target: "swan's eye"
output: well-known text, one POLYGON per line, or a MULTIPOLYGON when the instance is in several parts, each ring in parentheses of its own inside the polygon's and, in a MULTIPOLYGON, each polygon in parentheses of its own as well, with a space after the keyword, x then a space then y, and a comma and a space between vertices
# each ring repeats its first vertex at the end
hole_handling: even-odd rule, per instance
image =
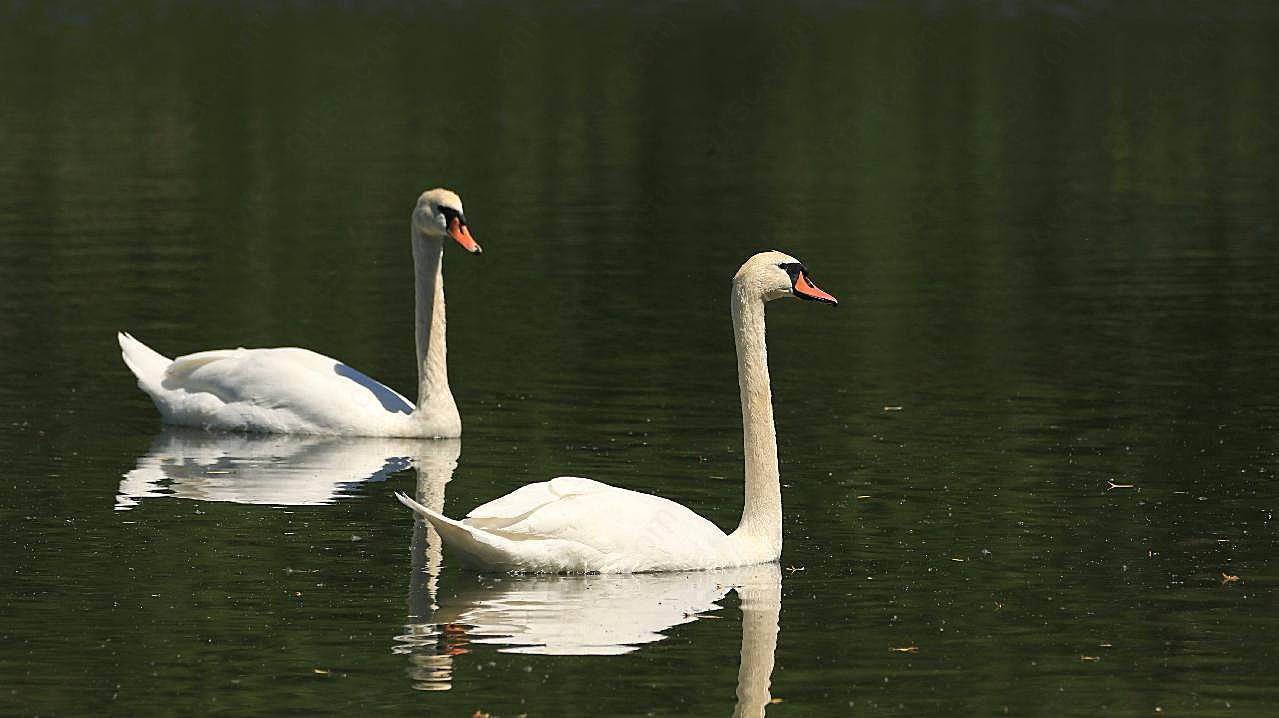
POLYGON ((451 224, 454 219, 456 218, 460 220, 461 224, 466 224, 465 219, 459 211, 450 207, 440 206, 439 210, 444 219, 446 224, 451 224))

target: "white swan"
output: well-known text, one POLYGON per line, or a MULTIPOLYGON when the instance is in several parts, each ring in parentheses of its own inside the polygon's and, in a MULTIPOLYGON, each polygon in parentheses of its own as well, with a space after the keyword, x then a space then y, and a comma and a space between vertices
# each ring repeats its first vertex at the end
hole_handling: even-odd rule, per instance
POLYGON ((449 190, 436 188, 421 194, 411 219, 411 238, 416 277, 416 341, 419 378, 417 407, 400 394, 338 360, 299 347, 203 351, 169 360, 126 333, 117 334, 124 361, 137 377, 139 387, 152 398, 165 423, 214 429, 258 432, 390 437, 453 438, 460 436, 461 422, 447 379, 445 339, 445 308, 442 281, 443 238, 451 237, 472 254, 482 253, 469 231, 459 196, 449 190))
POLYGON ((781 549, 781 494, 765 341, 764 305, 771 300, 789 295, 837 305, 837 300, 813 284, 804 266, 794 258, 776 251, 753 255, 734 276, 731 297, 744 432, 745 502, 741 522, 733 534, 726 534, 709 521, 673 501, 576 477, 563 477, 528 485, 473 510, 464 521, 452 520, 398 492, 397 498, 431 523, 460 562, 477 568, 532 572, 585 572, 620 573, 700 569, 741 566, 778 560, 781 549))

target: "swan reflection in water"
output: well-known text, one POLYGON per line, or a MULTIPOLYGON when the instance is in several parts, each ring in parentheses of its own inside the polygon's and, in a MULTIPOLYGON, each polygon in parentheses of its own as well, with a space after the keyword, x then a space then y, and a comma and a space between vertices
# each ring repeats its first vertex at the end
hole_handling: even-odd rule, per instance
MULTIPOLYGON (((115 503, 116 510, 123 511, 136 507, 142 499, 165 497, 209 501, 290 506, 327 504, 353 494, 362 483, 381 481, 416 464, 455 463, 460 452, 460 440, 391 439, 269 434, 214 433, 201 430, 168 427, 155 437, 148 452, 138 459, 137 466, 122 477, 115 503)), ((441 504, 444 482, 439 483, 441 504)))
MULTIPOLYGON (((770 700, 769 689, 779 628, 781 597, 780 566, 774 563, 729 569, 643 574, 601 575, 454 575, 468 584, 463 590, 439 593, 437 584, 441 558, 441 541, 434 531, 419 517, 415 518, 412 545, 413 564, 408 597, 409 622, 403 634, 395 637, 394 652, 409 656, 409 675, 416 690, 450 690, 455 658, 469 652, 474 644, 494 645, 502 652, 554 655, 618 655, 638 650, 642 645, 665 639, 664 631, 722 609, 718 602, 733 590, 739 594, 743 628, 735 716, 762 716, 770 700)), ((438 480, 419 469, 418 500, 437 512, 444 499, 438 480)))

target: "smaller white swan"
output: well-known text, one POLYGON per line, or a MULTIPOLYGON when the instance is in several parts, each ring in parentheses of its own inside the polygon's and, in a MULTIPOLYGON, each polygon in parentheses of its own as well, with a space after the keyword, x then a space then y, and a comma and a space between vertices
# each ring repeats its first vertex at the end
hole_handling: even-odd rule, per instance
POLYGON ((753 255, 734 276, 731 298, 744 431, 745 501, 741 522, 733 534, 726 534, 710 522, 674 501, 576 477, 563 477, 528 485, 471 511, 463 521, 452 520, 398 492, 396 498, 429 521, 462 564, 477 568, 525 572, 580 572, 625 573, 734 567, 774 561, 780 557, 782 541, 780 482, 765 341, 764 304, 773 299, 792 296, 836 305, 838 300, 813 284, 805 267, 793 257, 774 251, 753 255))
POLYGON ((137 378, 139 387, 151 397, 166 424, 235 431, 383 437, 455 438, 461 435, 461 421, 448 384, 445 339, 445 309, 442 278, 443 238, 450 237, 473 255, 483 251, 470 234, 458 195, 440 187, 422 193, 411 218, 411 237, 415 271, 416 342, 419 377, 417 407, 399 393, 335 359, 299 347, 203 351, 169 360, 126 333, 118 334, 123 360, 137 378))

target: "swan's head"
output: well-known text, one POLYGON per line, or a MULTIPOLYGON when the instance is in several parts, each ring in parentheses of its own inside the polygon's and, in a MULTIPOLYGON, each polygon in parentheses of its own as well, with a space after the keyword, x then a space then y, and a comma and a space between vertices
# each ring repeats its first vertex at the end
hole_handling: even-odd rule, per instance
POLYGON ((759 296, 765 302, 787 296, 816 301, 837 306, 838 299, 819 288, 812 280, 806 267, 798 259, 777 251, 766 251, 753 256, 745 262, 734 277, 734 284, 751 294, 759 296))
POLYGON ((413 226, 426 237, 440 237, 449 236, 470 253, 478 255, 482 252, 480 245, 472 238, 463 211, 461 199, 456 193, 441 187, 424 192, 420 197, 413 213, 413 226))

